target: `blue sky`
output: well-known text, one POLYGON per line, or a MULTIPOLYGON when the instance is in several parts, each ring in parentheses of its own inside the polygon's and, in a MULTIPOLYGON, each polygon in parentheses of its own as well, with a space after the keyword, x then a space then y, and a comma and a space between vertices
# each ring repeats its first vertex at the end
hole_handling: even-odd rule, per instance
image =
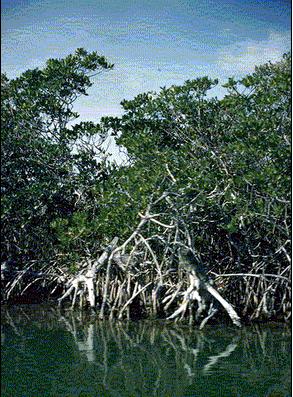
MULTIPOLYGON (((9 77, 14 77, 29 68, 41 67, 48 58, 65 56, 80 46, 88 50, 95 50, 107 57, 109 61, 115 64, 114 70, 95 77, 94 86, 90 88, 89 97, 81 98, 76 108, 81 114, 81 119, 97 121, 102 115, 121 115, 120 100, 130 99, 139 93, 174 84, 181 84, 186 80, 206 75, 219 78, 223 84, 229 76, 240 77, 252 71, 253 65, 280 59, 282 54, 291 48, 291 1, 285 0, 123 0, 2 0, 2 71, 6 71, 9 77)), ((225 91, 219 87, 214 90, 214 94, 220 97, 225 91)))

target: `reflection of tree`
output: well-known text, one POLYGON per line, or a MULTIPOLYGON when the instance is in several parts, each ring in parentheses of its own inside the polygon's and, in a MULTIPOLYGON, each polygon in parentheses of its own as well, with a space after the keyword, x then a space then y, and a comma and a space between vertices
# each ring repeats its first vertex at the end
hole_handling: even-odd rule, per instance
POLYGON ((5 341, 5 335, 2 324, 1 327, 1 345, 4 345, 5 341))
POLYGON ((204 367, 203 369, 204 373, 209 373, 212 367, 216 365, 219 359, 229 357, 232 352, 236 349, 237 345, 237 343, 232 343, 228 345, 224 351, 216 355, 210 356, 208 360, 208 362, 204 367))
MULTIPOLYGON (((100 394, 96 392, 88 395, 131 396, 158 396, 207 395, 207 383, 216 390, 221 383, 223 395, 252 395, 257 390, 264 390, 257 395, 264 396, 278 386, 286 393, 290 387, 288 351, 288 330, 282 335, 279 328, 276 334, 273 327, 255 326, 237 330, 229 328, 207 327, 203 332, 190 327, 183 327, 179 325, 154 322, 119 322, 99 321, 95 318, 79 312, 65 311, 61 313, 53 310, 46 310, 37 312, 27 309, 7 311, 2 311, 2 318, 4 335, 8 328, 10 333, 15 335, 20 344, 24 338, 23 325, 28 323, 39 328, 45 336, 45 330, 62 329, 61 343, 67 343, 71 357, 75 359, 75 364, 69 370, 65 369, 60 379, 55 380, 54 391, 64 387, 62 376, 66 373, 67 384, 75 385, 78 378, 87 391, 99 388, 100 394), (285 365, 279 368, 279 374, 274 375, 281 359, 285 365)), ((57 367, 56 372, 60 371, 63 367, 57 367)))
POLYGON ((95 332, 93 323, 89 323, 84 326, 82 330, 78 326, 78 319, 82 321, 83 317, 82 313, 79 313, 79 317, 75 317, 71 311, 70 316, 71 322, 64 316, 60 312, 60 318, 64 323, 68 331, 73 335, 74 339, 79 351, 85 354, 89 362, 94 362, 96 359, 94 347, 94 334, 95 332))

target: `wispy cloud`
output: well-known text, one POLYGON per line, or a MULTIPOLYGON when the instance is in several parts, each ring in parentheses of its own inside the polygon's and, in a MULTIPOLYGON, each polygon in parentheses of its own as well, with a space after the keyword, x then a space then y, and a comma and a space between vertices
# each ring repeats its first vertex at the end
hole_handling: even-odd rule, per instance
POLYGON ((291 44, 291 36, 290 32, 281 33, 271 32, 266 40, 253 41, 253 40, 238 42, 228 46, 222 47, 218 54, 218 59, 217 64, 226 75, 228 71, 232 75, 237 76, 249 73, 253 71, 255 65, 259 65, 270 61, 275 62, 281 59, 282 55, 290 50, 291 44))

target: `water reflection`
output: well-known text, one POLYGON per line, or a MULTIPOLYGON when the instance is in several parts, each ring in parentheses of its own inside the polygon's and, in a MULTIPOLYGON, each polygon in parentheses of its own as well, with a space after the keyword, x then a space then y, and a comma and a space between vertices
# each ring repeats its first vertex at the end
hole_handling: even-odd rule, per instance
POLYGON ((79 351, 84 354, 89 362, 94 362, 96 359, 94 344, 95 330, 95 324, 91 323, 85 323, 81 329, 81 325, 84 322, 77 321, 78 317, 74 317, 71 311, 70 320, 63 315, 61 315, 59 311, 60 316, 60 320, 64 322, 66 328, 72 335, 77 346, 79 351))
POLYGON ((290 395, 290 334, 284 326, 267 327, 261 326, 247 327, 241 330, 224 327, 208 327, 202 331, 198 331, 193 328, 157 322, 145 322, 131 323, 99 321, 82 313, 61 312, 53 308, 27 307, 10 308, 2 309, 1 345, 4 352, 8 355, 12 345, 15 355, 30 363, 40 375, 41 370, 39 366, 37 351, 40 350, 40 341, 51 350, 46 352, 49 358, 39 356, 48 361, 46 371, 51 368, 50 355, 54 349, 54 370, 50 375, 50 388, 47 384, 34 386, 41 387, 42 395, 69 396, 190 396, 194 395, 227 396, 249 396, 290 395), (53 331, 58 337, 58 345, 50 342, 53 331), (28 343, 33 333, 34 343, 28 343), (38 330, 43 333, 39 339, 38 330))

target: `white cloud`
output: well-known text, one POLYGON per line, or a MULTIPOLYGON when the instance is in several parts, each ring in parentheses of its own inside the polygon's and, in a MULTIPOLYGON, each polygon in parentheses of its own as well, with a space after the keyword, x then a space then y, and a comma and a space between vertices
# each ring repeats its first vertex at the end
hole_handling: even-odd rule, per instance
POLYGON ((229 75, 237 76, 253 72, 255 65, 263 64, 269 61, 275 62, 280 60, 282 56, 285 52, 288 52, 291 46, 291 36, 290 32, 281 33, 271 32, 267 40, 257 41, 250 40, 235 43, 231 45, 224 47, 219 51, 217 63, 224 73, 229 73, 229 75))

